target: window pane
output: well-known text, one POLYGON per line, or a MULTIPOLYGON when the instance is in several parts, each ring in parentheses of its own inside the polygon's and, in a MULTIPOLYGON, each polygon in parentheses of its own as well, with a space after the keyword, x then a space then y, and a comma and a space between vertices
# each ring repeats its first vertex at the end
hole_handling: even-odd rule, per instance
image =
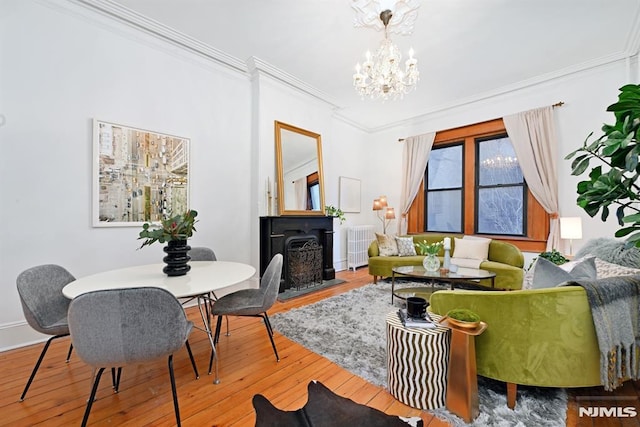
POLYGON ((523 226, 523 189, 520 185, 513 187, 487 188, 478 190, 478 216, 477 232, 485 234, 524 235, 523 226))
POLYGON ((428 181, 427 186, 429 190, 451 188, 458 188, 462 187, 462 145, 457 145, 432 150, 428 162, 428 181))
POLYGON ((490 186, 504 184, 523 183, 523 176, 510 140, 508 137, 483 141, 478 144, 479 150, 479 186, 490 186))
POLYGON ((462 190, 453 190, 451 191, 443 191, 429 192, 427 195, 427 231, 456 232, 462 232, 462 190))
POLYGON ((320 208, 320 203, 319 184, 315 184, 309 187, 309 189, 310 203, 312 204, 308 207, 312 210, 319 210, 320 208))

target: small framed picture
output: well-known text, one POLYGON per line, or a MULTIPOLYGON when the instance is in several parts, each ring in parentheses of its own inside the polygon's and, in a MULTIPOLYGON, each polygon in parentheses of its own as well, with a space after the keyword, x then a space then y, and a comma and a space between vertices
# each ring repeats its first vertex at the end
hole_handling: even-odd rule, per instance
POLYGON ((359 179, 340 176, 339 179, 339 206, 342 211, 346 213, 359 213, 361 209, 361 183, 359 179))

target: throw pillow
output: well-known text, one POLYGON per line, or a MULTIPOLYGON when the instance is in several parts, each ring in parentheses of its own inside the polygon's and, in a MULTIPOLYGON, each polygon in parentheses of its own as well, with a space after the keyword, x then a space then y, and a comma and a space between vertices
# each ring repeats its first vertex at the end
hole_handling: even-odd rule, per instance
POLYGON ((584 259, 576 263, 570 271, 565 271, 563 268, 544 258, 538 257, 534 266, 533 279, 531 285, 531 289, 540 289, 554 287, 564 282, 569 281, 583 279, 596 279, 597 275, 596 271, 595 260, 593 257, 584 259))
POLYGON ((640 275, 640 269, 632 268, 623 266, 605 261, 600 259, 596 257, 595 260, 596 269, 598 278, 606 278, 618 276, 636 275, 640 275))
POLYGON ((398 256, 398 249, 397 245, 396 240, 393 236, 385 235, 386 234, 375 233, 379 250, 379 256, 398 256))
POLYGON ((482 260, 488 259, 489 245, 492 239, 464 239, 454 238, 454 245, 453 256, 456 258, 464 258, 482 260))
POLYGON ((398 256, 413 256, 417 255, 413 239, 412 237, 397 237, 395 238, 398 250, 398 256))

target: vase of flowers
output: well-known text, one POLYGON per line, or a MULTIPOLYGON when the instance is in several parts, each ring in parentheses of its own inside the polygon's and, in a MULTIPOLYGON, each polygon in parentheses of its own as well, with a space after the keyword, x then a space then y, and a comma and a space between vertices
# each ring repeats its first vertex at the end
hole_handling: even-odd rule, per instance
POLYGON ((190 269, 188 262, 190 259, 188 253, 191 248, 187 243, 187 239, 192 236, 195 229, 194 225, 196 221, 197 211, 188 209, 185 213, 166 218, 160 222, 159 226, 152 228, 153 224, 147 223, 143 224, 143 229, 139 234, 139 239, 145 239, 140 248, 156 242, 168 244, 163 249, 167 255, 162 259, 167 265, 163 268, 163 272, 169 276, 181 276, 186 274, 190 269))
POLYGON ((442 241, 439 242, 429 243, 425 240, 422 241, 415 244, 420 254, 426 256, 423 260, 423 266, 426 271, 433 272, 438 271, 440 266, 440 261, 437 255, 444 245, 442 241))

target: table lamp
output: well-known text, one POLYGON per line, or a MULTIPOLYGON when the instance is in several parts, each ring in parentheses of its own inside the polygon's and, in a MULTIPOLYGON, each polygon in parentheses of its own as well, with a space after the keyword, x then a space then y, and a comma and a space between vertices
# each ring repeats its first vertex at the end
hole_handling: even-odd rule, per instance
POLYGON ((569 239, 569 256, 573 256, 572 249, 572 239, 582 239, 582 224, 581 217, 560 217, 560 235, 561 239, 569 239))

